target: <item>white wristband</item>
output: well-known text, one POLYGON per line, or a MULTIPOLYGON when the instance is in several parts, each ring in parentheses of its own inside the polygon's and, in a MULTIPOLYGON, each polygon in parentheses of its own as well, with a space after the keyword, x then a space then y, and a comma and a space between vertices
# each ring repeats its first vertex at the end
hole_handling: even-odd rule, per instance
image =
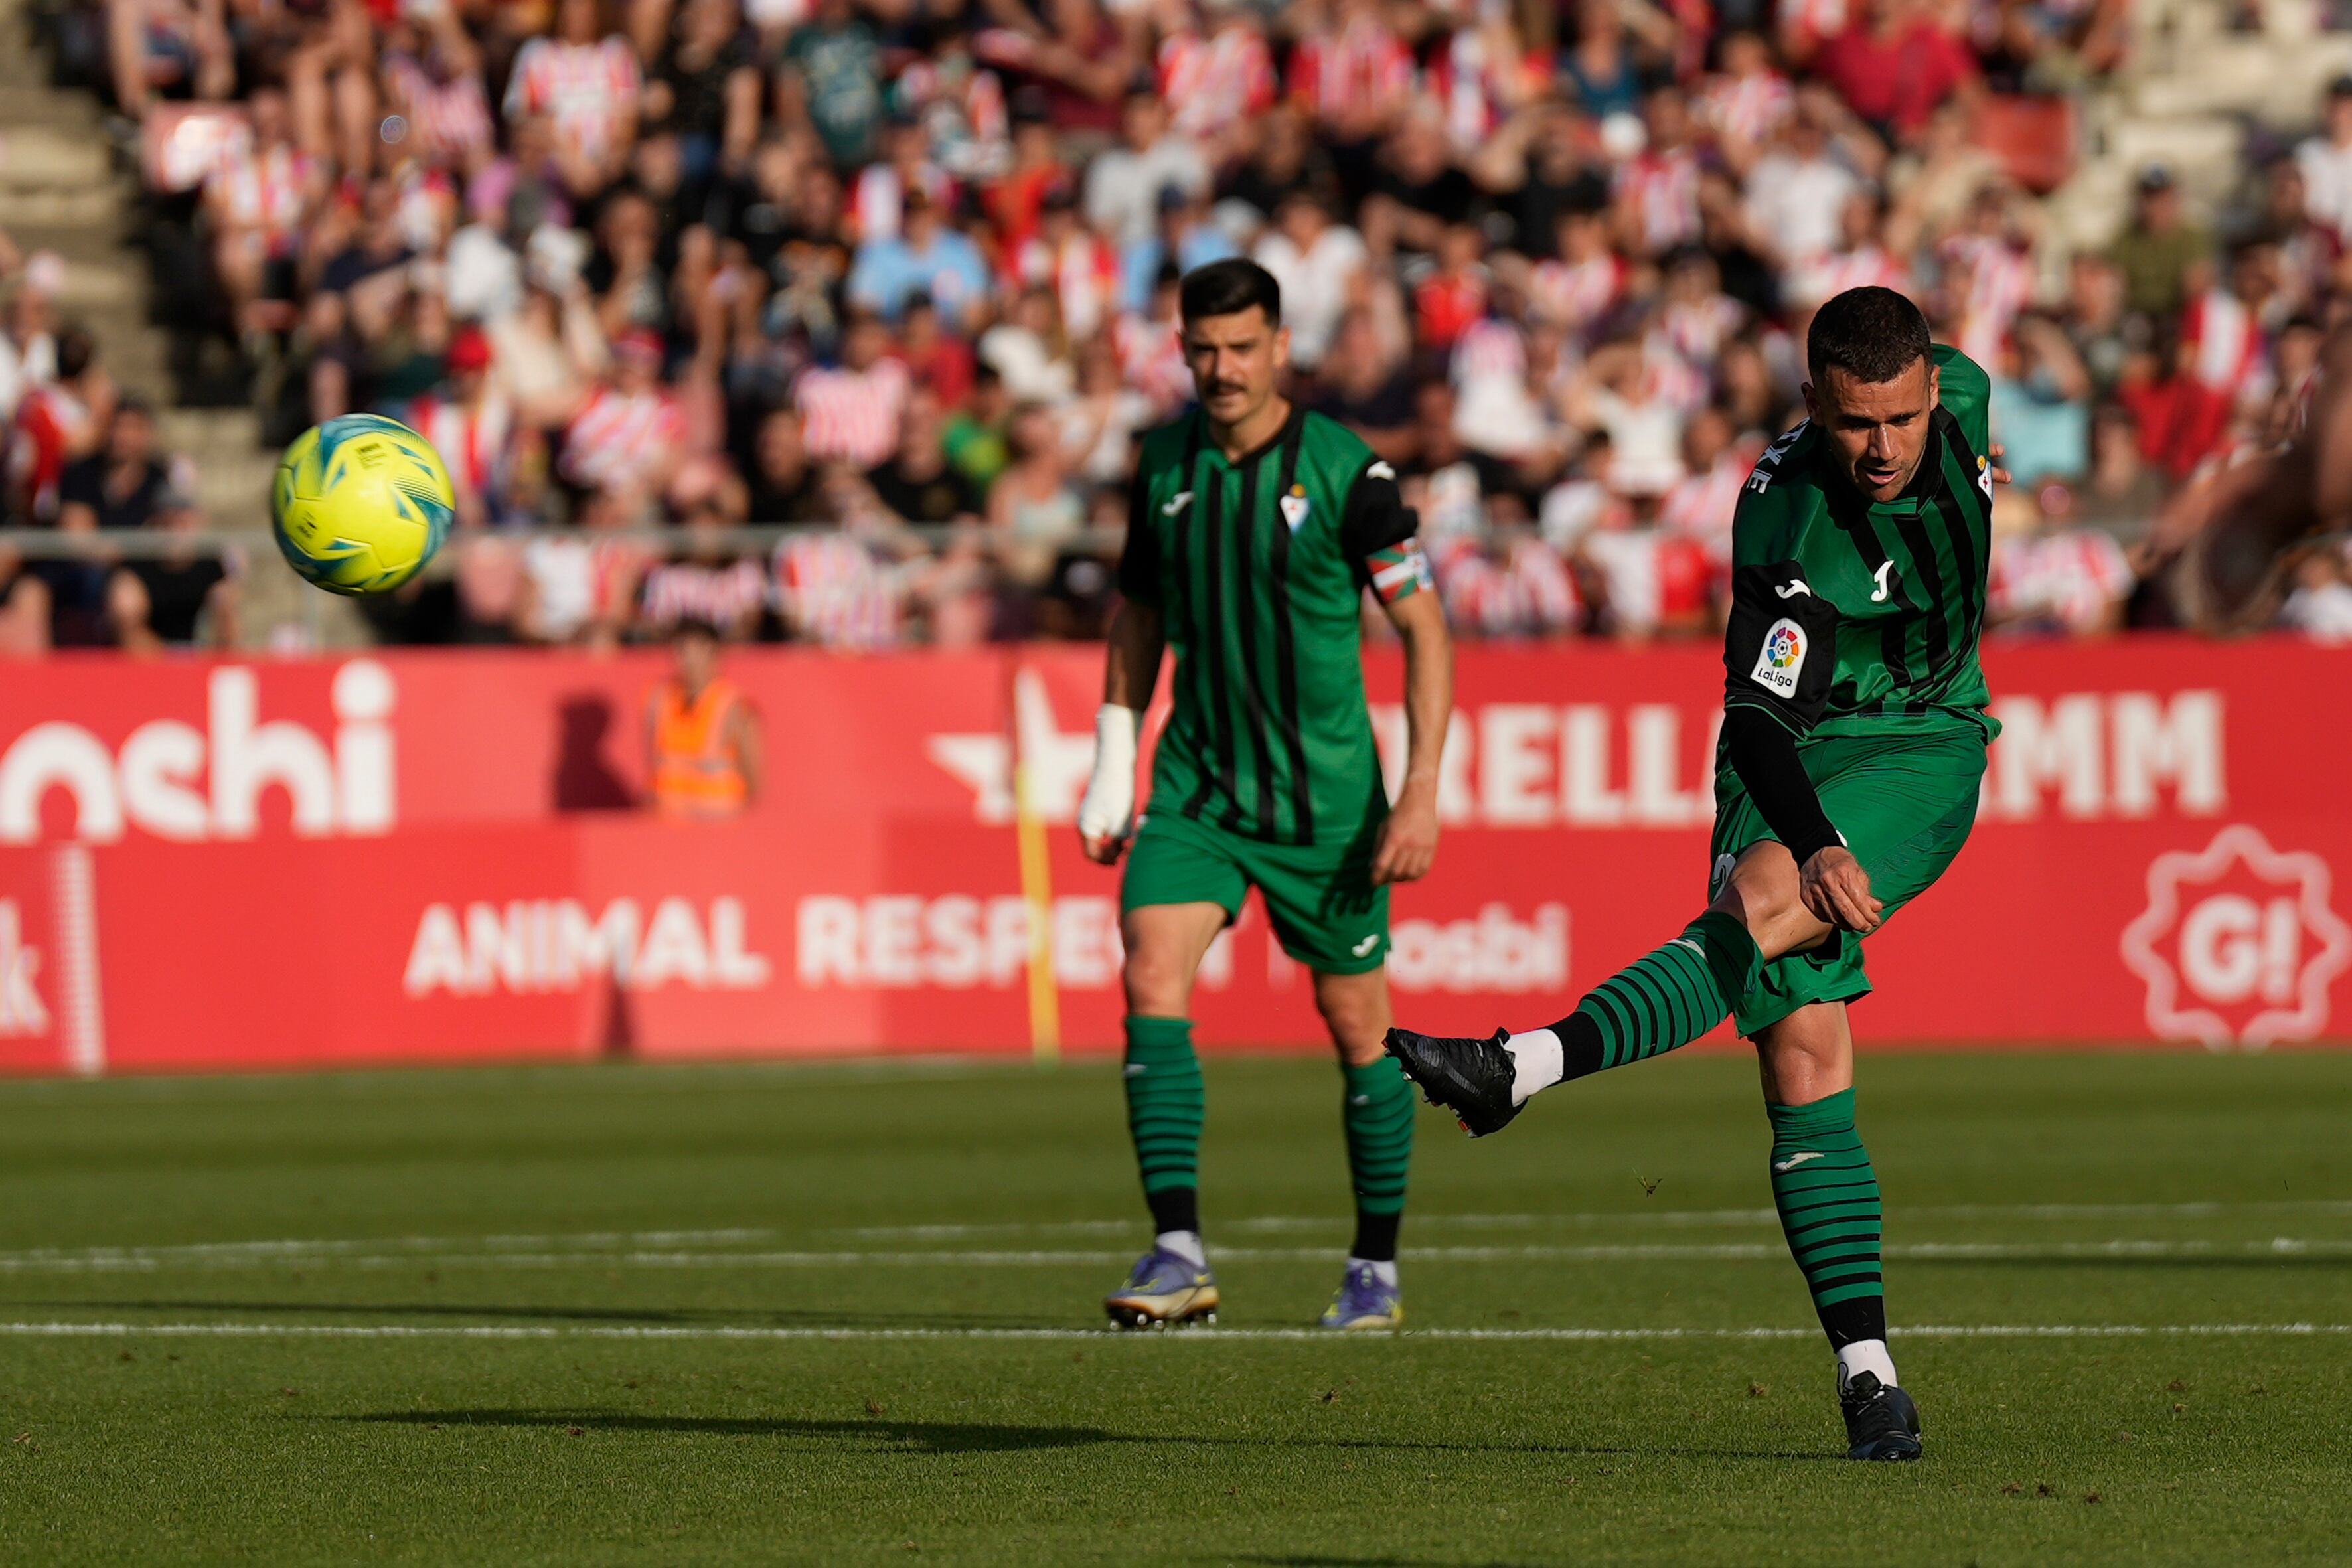
POLYGON ((1142 713, 1121 704, 1105 703, 1098 709, 1096 723, 1096 752, 1092 772, 1078 814, 1078 828, 1085 837, 1123 842, 1131 832, 1136 794, 1136 772, 1142 713))

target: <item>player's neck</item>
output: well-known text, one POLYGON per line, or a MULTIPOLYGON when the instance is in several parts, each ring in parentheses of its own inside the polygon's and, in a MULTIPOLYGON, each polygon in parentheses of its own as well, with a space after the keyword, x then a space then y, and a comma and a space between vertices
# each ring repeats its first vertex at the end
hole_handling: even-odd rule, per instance
POLYGON ((1211 443, 1230 462, 1236 461, 1271 441, 1289 419, 1293 405, 1279 394, 1273 394, 1254 411, 1229 426, 1204 416, 1211 443))

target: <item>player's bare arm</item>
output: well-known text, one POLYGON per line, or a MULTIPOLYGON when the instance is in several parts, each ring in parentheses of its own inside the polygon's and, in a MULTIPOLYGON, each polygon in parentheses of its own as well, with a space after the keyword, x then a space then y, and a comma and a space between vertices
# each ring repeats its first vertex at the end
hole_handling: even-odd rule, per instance
POLYGON ((1129 600, 1118 608, 1108 629, 1104 701, 1097 713, 1096 763, 1079 811, 1078 826, 1084 851, 1089 858, 1103 865, 1116 864, 1132 834, 1135 816, 1136 768, 1143 717, 1156 684, 1166 643, 1160 610, 1129 600))
POLYGON ((1427 874, 1433 862, 1439 831, 1438 792, 1441 756, 1453 703, 1454 654, 1437 594, 1423 592, 1384 605, 1384 610, 1402 642, 1406 664, 1407 763, 1398 797, 1381 828, 1370 875, 1375 885, 1415 880, 1427 874))

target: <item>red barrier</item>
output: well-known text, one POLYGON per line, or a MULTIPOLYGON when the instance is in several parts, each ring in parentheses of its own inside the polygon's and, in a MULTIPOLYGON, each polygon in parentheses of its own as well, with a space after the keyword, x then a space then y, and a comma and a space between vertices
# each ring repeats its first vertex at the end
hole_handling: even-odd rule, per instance
MULTIPOLYGON (((730 670, 763 716, 771 789, 740 823, 667 825, 637 814, 642 700, 662 660, 482 650, 262 665, 59 658, 0 688, 0 1070, 152 1070, 552 1055, 1028 1048, 1054 1023, 1072 1048, 1106 1048, 1118 1038, 1116 876, 1079 857, 1070 826, 1089 762, 1099 649, 856 659, 772 649, 736 654, 730 670), (1023 888, 1013 816, 1016 755, 1050 836, 1051 888, 1023 888), (1045 911, 1057 1018, 1032 1011, 1032 907, 1045 911)), ((1866 1042, 2297 1041, 2326 1036, 2352 951, 2330 876, 2352 853, 2339 784, 2352 736, 2352 655, 2294 644, 2153 640, 2000 647, 1989 662, 2008 733, 1995 748, 1977 836, 1950 876, 1870 944, 1878 994, 1856 1016, 1866 1042)), ((1588 984, 1683 923, 1703 900, 1718 664, 1706 650, 1578 647, 1464 650, 1437 872, 1399 894, 1391 973, 1405 1018, 1475 1030, 1555 1016, 1588 984)), ((1304 975, 1279 954, 1255 906, 1211 955, 1195 1009, 1207 1042, 1299 1045, 1318 1037, 1304 975)), ((1391 758, 1402 749, 1399 661, 1371 657, 1374 721, 1391 758)))

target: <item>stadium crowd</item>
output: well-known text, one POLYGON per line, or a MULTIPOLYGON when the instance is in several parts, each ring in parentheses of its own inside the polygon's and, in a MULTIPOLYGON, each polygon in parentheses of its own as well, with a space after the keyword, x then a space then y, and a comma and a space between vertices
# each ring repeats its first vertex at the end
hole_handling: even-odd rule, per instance
MULTIPOLYGON (((1995 433, 2009 453, 1991 614, 2011 631, 2083 635, 2167 621, 2136 552, 2168 494, 2283 429, 2352 271, 2352 79, 2331 91, 2312 142, 2256 173, 2221 243, 2161 166, 2141 171, 2129 221, 2105 251, 2059 256, 2042 231, 2070 101, 2121 60, 2126 0, 110 0, 52 13, 102 44, 113 104, 144 133, 158 205, 188 237, 173 284, 243 355, 275 441, 336 413, 373 408, 414 423, 446 454, 461 500, 455 573, 375 612, 394 640, 567 642, 654 637, 685 620, 852 648, 1094 634, 1104 624, 1135 436, 1189 397, 1173 330, 1176 275, 1209 258, 1250 254, 1283 284, 1298 399, 1352 426, 1405 477, 1449 613, 1465 636, 1706 636, 1720 625, 1733 501, 1764 443, 1797 418, 1803 325, 1821 299, 1864 282, 1901 287, 1996 378, 1995 433), (743 522, 824 524, 749 555, 724 531, 743 522)), ((53 319, 37 262, 0 252, 14 279, 0 358, 17 520, 70 528, 194 519, 133 405, 114 405, 90 343, 53 319)), ((144 624, 128 589, 64 585, 50 614, 60 639, 108 641, 144 624)), ((2312 563, 2287 615, 2316 635, 2352 636, 2352 582, 2328 555, 2312 563)))

